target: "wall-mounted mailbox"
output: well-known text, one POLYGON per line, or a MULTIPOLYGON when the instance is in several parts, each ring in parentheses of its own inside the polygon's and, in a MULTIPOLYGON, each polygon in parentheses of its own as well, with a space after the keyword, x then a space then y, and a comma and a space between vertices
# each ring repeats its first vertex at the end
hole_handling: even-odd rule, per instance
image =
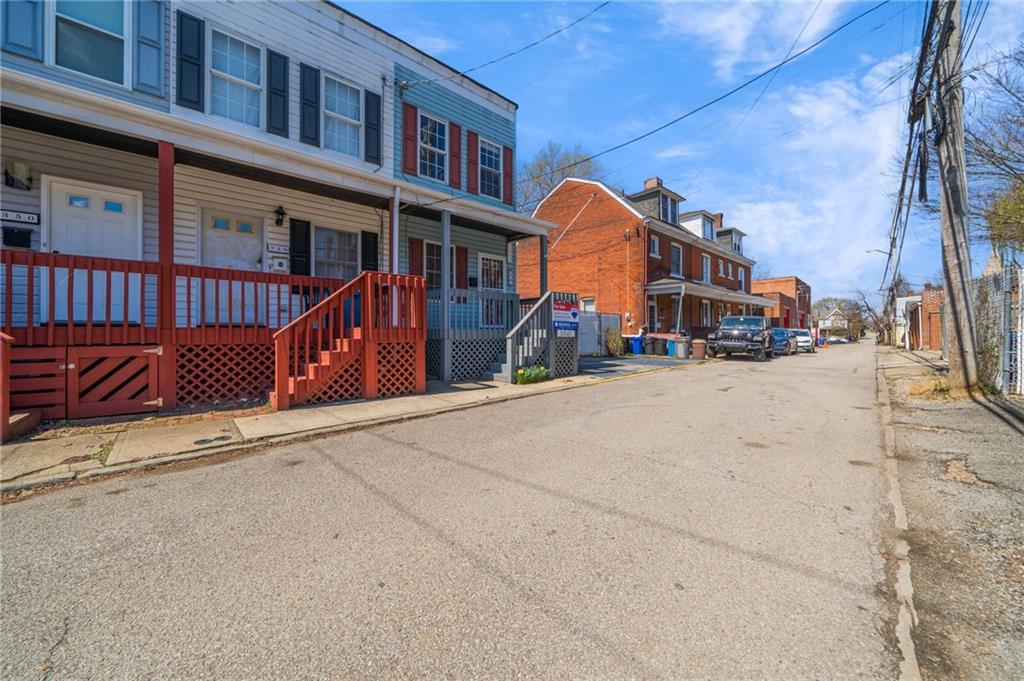
POLYGON ((2 244, 4 247, 19 248, 31 248, 32 229, 26 228, 12 227, 4 226, 2 229, 2 244))

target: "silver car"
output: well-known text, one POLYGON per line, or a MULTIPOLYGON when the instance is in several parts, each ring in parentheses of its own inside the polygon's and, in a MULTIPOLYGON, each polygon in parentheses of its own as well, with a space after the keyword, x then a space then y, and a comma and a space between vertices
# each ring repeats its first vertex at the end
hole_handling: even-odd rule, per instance
POLYGON ((802 351, 812 353, 816 352, 816 349, 813 337, 808 329, 790 329, 790 334, 796 339, 798 351, 802 351))

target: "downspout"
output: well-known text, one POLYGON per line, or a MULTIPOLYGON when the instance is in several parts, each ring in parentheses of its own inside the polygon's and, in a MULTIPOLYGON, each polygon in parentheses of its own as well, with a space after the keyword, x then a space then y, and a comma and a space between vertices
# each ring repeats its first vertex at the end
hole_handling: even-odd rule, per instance
POLYGON ((389 271, 394 274, 398 274, 399 232, 399 221, 401 190, 400 186, 395 184, 391 204, 390 216, 391 220, 390 261, 389 271))
MULTIPOLYGON (((650 232, 649 219, 643 219, 643 236, 641 245, 641 249, 643 264, 643 278, 641 284, 641 288, 643 299, 642 304, 645 311, 645 319, 647 319, 647 332, 651 334, 652 326, 652 321, 647 318, 649 314, 649 309, 646 286, 648 282, 649 272, 648 273, 649 263, 649 242, 650 232)), ((657 301, 655 307, 657 308, 657 301)))

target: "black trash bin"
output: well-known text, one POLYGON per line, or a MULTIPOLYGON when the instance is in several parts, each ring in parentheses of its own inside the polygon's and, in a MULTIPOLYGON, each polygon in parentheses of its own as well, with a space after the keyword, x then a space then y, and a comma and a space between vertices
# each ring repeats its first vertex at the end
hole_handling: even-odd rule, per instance
POLYGON ((655 354, 663 356, 667 354, 667 339, 663 338, 655 338, 655 354))

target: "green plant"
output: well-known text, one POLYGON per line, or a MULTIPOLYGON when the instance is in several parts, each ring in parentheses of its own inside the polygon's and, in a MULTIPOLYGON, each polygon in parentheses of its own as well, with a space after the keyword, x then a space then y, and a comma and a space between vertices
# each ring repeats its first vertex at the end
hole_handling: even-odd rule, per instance
POLYGON ((515 379, 515 383, 520 384, 525 384, 541 382, 550 379, 550 372, 543 366, 538 365, 536 366, 529 366, 519 367, 516 372, 515 379))
POLYGON ((605 343, 608 353, 612 356, 622 356, 625 352, 625 342, 619 329, 615 328, 610 328, 605 330, 605 343))

